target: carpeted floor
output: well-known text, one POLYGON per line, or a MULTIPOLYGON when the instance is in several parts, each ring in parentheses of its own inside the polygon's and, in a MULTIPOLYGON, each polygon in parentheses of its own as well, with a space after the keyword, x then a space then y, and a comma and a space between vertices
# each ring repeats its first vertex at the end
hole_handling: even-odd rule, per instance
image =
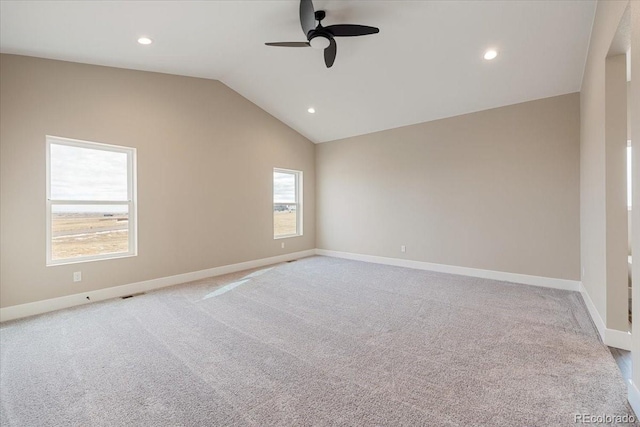
POLYGON ((607 347, 600 342, 578 293, 322 257, 313 257, 256 271, 233 274, 168 288, 136 297, 102 302, 3 324, 0 330, 1 426, 268 426, 272 425, 429 426, 574 426, 574 414, 619 415, 632 413, 626 401, 626 386, 607 347))

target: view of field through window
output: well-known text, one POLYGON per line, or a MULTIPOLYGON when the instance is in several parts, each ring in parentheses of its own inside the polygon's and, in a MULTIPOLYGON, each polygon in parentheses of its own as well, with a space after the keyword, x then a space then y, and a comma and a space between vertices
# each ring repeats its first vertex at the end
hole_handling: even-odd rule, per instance
POLYGON ((284 210, 278 210, 278 207, 274 207, 274 235, 277 237, 297 234, 297 217, 295 207, 294 205, 288 208, 284 206, 284 210))
POLYGON ((75 212, 68 209, 62 210, 55 206, 52 213, 51 231, 51 255, 53 260, 126 252, 129 250, 129 233, 128 212, 111 209, 105 209, 101 212, 86 212, 83 205, 75 207, 75 212))
POLYGON ((298 190, 298 172, 287 172, 275 169, 274 172, 274 202, 273 207, 274 233, 274 237, 279 237, 294 236, 300 234, 298 216, 299 197, 298 190))
POLYGON ((99 144, 83 143, 72 142, 67 145, 65 140, 52 142, 50 146, 49 160, 50 248, 49 259, 54 262, 61 260, 131 252, 129 215, 131 203, 130 196, 133 192, 130 188, 128 152, 99 144))

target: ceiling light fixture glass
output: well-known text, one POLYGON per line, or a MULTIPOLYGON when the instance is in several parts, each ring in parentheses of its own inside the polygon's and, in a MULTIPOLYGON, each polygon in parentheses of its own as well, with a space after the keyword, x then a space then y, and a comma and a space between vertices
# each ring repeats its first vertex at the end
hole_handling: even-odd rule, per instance
POLYGON ((146 37, 140 37, 137 41, 139 44, 144 45, 149 45, 153 43, 153 42, 150 38, 146 37))
POLYGON ((307 109, 308 113, 313 114, 316 112, 315 108, 311 107, 307 109))
POLYGON ((496 58, 498 54, 496 50, 490 49, 492 50, 487 50, 484 55, 484 59, 487 60, 492 60, 496 58))
POLYGON ((312 38, 309 42, 310 46, 316 49, 318 49, 322 50, 330 46, 330 39, 324 36, 317 36, 312 38))

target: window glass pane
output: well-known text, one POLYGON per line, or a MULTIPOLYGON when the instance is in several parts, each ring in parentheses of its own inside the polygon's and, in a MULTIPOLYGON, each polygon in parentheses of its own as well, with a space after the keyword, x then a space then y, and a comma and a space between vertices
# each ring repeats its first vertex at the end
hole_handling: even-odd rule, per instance
POLYGON ((274 203, 296 203, 296 181, 295 174, 279 172, 274 172, 274 182, 273 186, 274 190, 274 203))
POLYGON ((51 234, 51 253, 52 260, 57 260, 88 256, 92 256, 116 253, 124 253, 129 252, 128 205, 52 205, 51 234))
POLYGON ((274 237, 280 237, 292 235, 297 235, 297 213, 295 204, 274 204, 274 237))
POLYGON ((123 153, 78 147, 51 143, 50 148, 50 168, 51 200, 88 200, 111 201, 128 201, 127 186, 127 154, 123 153))
POLYGON ((628 145, 627 150, 627 194, 628 208, 632 208, 632 147, 628 145))

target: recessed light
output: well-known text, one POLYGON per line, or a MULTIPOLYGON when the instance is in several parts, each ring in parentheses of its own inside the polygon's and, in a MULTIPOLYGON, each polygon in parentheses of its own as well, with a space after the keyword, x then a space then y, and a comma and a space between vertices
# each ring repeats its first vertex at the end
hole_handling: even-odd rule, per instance
POLYGON ((311 107, 307 109, 308 113, 313 114, 316 112, 315 108, 311 107))
POLYGON ((496 50, 490 49, 492 50, 487 50, 484 55, 484 59, 487 60, 492 60, 496 58, 498 54, 496 50))
POLYGON ((145 45, 149 45, 153 43, 153 42, 150 38, 146 37, 141 37, 136 41, 140 44, 145 45))

